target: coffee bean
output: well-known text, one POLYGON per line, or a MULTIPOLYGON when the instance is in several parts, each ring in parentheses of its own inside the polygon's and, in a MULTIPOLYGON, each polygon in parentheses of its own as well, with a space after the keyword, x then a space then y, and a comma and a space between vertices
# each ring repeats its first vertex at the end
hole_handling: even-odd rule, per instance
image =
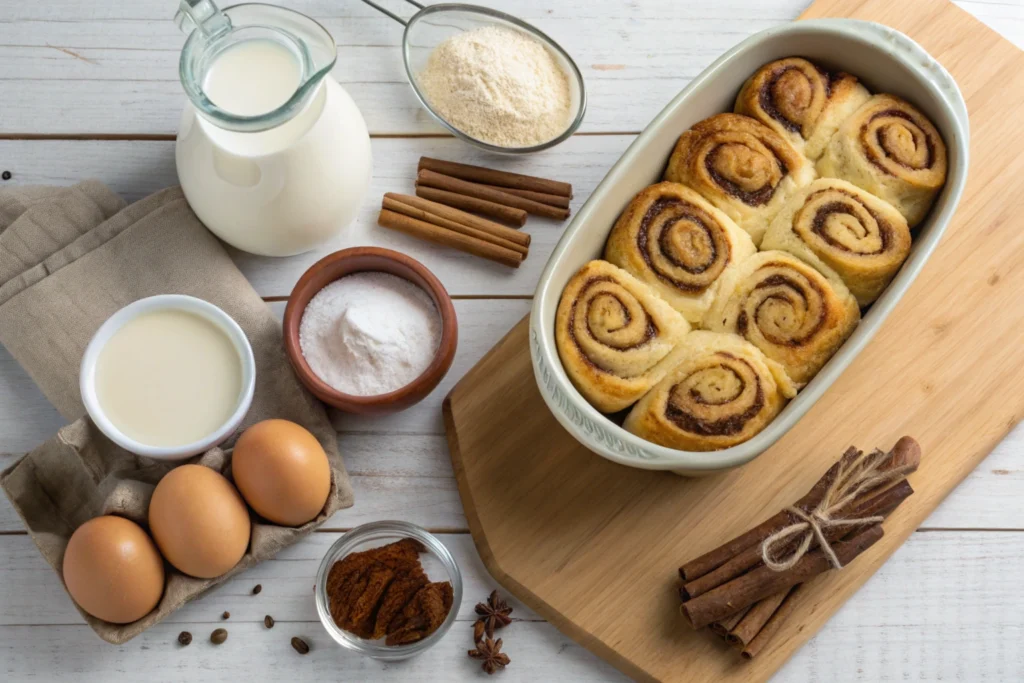
POLYGON ((182 631, 178 636, 178 643, 182 646, 188 646, 192 641, 192 634, 187 631, 182 631))
POLYGON ((210 640, 213 644, 218 645, 222 644, 227 640, 228 634, 227 630, 222 628, 218 628, 211 633, 210 640))
POLYGON ((301 655, 305 655, 309 653, 310 649, 309 645, 302 639, 298 637, 292 637, 291 642, 292 648, 301 655))
POLYGON ((264 624, 267 629, 273 628, 275 622, 272 616, 266 615, 264 619, 264 624))
POLYGON ((228 611, 224 611, 222 615, 222 619, 226 619, 225 620, 230 618, 230 612, 228 611))
POLYGON ((253 587, 252 592, 253 595, 256 595, 260 593, 262 589, 262 585, 258 584, 253 587))

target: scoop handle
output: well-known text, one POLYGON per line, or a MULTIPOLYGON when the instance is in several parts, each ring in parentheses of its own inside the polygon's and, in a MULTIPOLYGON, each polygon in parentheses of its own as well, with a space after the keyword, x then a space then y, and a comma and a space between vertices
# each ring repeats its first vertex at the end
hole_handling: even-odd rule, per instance
MULTIPOLYGON (((361 0, 366 4, 370 6, 404 26, 408 26, 408 21, 395 14, 389 10, 381 6, 372 0, 361 0)), ((421 10, 425 9, 424 5, 414 0, 405 0, 410 4, 421 10)))

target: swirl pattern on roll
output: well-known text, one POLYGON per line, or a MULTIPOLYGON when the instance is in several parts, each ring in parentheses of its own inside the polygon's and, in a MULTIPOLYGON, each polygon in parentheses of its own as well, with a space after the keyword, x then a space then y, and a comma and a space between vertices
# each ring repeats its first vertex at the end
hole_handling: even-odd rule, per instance
POLYGON ((753 345, 734 335, 695 330, 672 352, 672 357, 679 360, 665 378, 640 400, 627 417, 623 427, 642 438, 667 447, 692 451, 708 451, 726 448, 747 441, 767 426, 796 392, 795 386, 778 364, 768 359, 753 345))
POLYGON ((769 358, 781 364, 791 378, 801 386, 811 380, 853 331, 860 319, 858 303, 836 274, 827 269, 827 276, 800 259, 781 251, 764 251, 743 262, 722 281, 717 297, 704 319, 704 327, 709 330, 734 333, 750 341, 769 358))
POLYGON ((605 259, 626 270, 650 286, 691 323, 699 322, 713 300, 719 278, 728 268, 754 254, 757 250, 750 237, 729 218, 691 189, 678 183, 664 182, 645 188, 635 197, 614 226, 605 248, 605 259))
POLYGON ((682 134, 670 159, 665 177, 669 181, 682 183, 692 188, 731 218, 750 235, 755 245, 759 245, 768 223, 792 194, 816 178, 812 164, 786 140, 770 128, 750 117, 727 113, 713 116, 700 122, 682 134))
POLYGON ((812 160, 819 158, 829 140, 843 121, 855 112, 871 95, 855 76, 841 72, 830 72, 803 58, 791 57, 766 64, 751 76, 740 91, 735 104, 735 112, 750 116, 769 126, 812 160))
POLYGON ((823 177, 805 188, 786 205, 772 223, 761 246, 766 250, 782 250, 792 253, 821 270, 833 270, 843 281, 862 308, 875 301, 895 275, 909 254, 911 243, 911 235, 907 222, 897 210, 886 202, 843 180, 823 177))
POLYGON ((912 105, 893 95, 883 94, 872 97, 843 123, 831 140, 817 165, 817 170, 822 176, 842 178, 883 199, 898 209, 912 228, 923 220, 943 185, 947 174, 947 148, 939 132, 928 118, 912 105))
POLYGON ((588 263, 575 274, 564 289, 556 315, 555 328, 556 343, 563 366, 573 384, 592 405, 603 412, 616 412, 629 406, 661 379, 669 368, 663 362, 691 328, 684 318, 643 283, 625 271, 605 261, 596 260, 588 263))

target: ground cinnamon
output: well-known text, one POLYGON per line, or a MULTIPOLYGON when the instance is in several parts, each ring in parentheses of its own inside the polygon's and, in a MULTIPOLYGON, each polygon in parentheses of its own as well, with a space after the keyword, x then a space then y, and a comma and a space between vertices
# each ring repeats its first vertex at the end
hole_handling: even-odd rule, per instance
POLYGON ((430 583, 420 563, 419 554, 427 549, 416 540, 405 539, 381 547, 351 554, 334 564, 329 571, 326 587, 330 612, 337 626, 362 638, 371 639, 386 638, 386 645, 401 645, 418 641, 434 632, 445 620, 452 607, 453 593, 450 582, 430 583))

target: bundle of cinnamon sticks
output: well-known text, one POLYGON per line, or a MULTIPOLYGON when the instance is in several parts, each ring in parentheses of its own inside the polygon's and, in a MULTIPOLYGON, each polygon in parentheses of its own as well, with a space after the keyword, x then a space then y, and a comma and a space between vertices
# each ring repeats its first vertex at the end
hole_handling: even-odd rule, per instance
POLYGON ((531 236, 481 216, 487 216, 519 227, 524 226, 528 213, 564 221, 569 215, 572 186, 567 183, 426 157, 422 157, 419 163, 415 196, 390 193, 385 194, 378 222, 382 227, 398 230, 419 238, 454 248, 512 267, 517 268, 527 255, 531 236))
POLYGON ((881 521, 914 492, 905 476, 919 467, 921 448, 913 438, 904 436, 888 454, 877 450, 868 454, 851 447, 798 502, 736 538, 680 567, 682 614, 694 629, 706 627, 740 649, 746 659, 758 654, 796 606, 796 595, 802 583, 830 569, 845 566, 883 537, 881 521))
POLYGON ((572 197, 572 186, 567 183, 426 157, 421 157, 415 187, 418 196, 462 209, 486 215, 520 226, 525 224, 527 213, 563 221, 570 215, 569 204, 572 197))

